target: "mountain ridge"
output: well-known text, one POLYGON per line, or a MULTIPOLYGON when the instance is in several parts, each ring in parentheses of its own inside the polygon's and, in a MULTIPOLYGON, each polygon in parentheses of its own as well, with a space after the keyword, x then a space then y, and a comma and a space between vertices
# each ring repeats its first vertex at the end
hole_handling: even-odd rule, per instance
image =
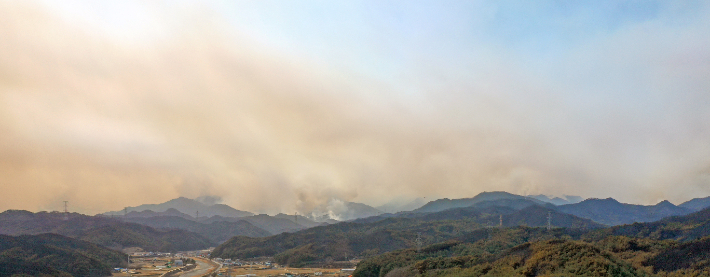
POLYGON ((155 212, 165 212, 171 208, 188 215, 202 216, 209 217, 217 215, 227 217, 241 217, 254 215, 252 212, 237 210, 225 204, 215 204, 209 205, 196 200, 183 197, 179 197, 159 204, 145 204, 134 207, 126 207, 125 211, 118 211, 106 212, 102 215, 123 215, 127 211, 136 211, 140 212, 148 210, 155 212))
POLYGON ((605 199, 594 198, 590 198, 575 204, 567 204, 556 207, 559 211, 596 221, 596 222, 612 226, 617 225, 629 224, 637 222, 650 222, 660 220, 666 217, 690 214, 692 210, 674 205, 667 201, 662 201, 654 205, 639 205, 622 203, 610 197, 605 199))
POLYGON ((450 199, 448 198, 439 199, 431 201, 419 208, 412 211, 413 212, 435 212, 442 211, 447 209, 456 208, 468 207, 479 202, 502 199, 510 199, 529 200, 541 205, 545 205, 545 202, 536 199, 500 191, 494 191, 492 192, 483 192, 473 197, 469 198, 450 199))

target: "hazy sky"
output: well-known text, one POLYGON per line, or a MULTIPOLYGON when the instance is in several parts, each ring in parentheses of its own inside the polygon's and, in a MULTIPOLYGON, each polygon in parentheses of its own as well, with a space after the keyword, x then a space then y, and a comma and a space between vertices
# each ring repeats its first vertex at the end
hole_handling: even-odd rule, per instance
POLYGON ((71 210, 92 214, 147 203, 159 203, 176 197, 221 196, 225 203, 239 209, 267 213, 302 211, 325 205, 333 198, 379 205, 394 199, 471 197, 482 191, 501 190, 519 194, 579 195, 583 197, 612 197, 627 203, 654 204, 666 198, 677 204, 692 198, 710 196, 710 8, 706 1, 596 1, 399 1, 165 1, 0 1, 0 209, 62 210, 62 200, 68 200, 71 210))

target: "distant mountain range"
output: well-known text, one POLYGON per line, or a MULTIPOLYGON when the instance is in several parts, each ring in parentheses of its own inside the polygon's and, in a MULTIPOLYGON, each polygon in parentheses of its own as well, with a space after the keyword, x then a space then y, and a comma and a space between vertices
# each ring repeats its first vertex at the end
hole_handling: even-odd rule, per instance
POLYGON ((582 198, 575 196, 565 196, 565 199, 559 198, 550 198, 544 195, 530 195, 526 197, 505 192, 483 192, 471 198, 453 199, 444 198, 429 202, 420 208, 412 211, 416 213, 437 212, 453 208, 470 207, 478 205, 489 205, 493 203, 500 206, 503 200, 507 201, 507 206, 512 207, 534 203, 541 206, 552 205, 547 207, 561 212, 592 220, 598 223, 612 226, 616 225, 629 224, 636 222, 650 222, 659 220, 666 217, 684 215, 710 206, 710 197, 694 199, 677 206, 667 201, 663 201, 655 205, 638 205, 621 203, 612 198, 602 199, 594 198, 575 203, 567 204, 563 203, 574 202, 582 198))
POLYGON ((694 211, 687 208, 676 206, 666 200, 654 205, 647 206, 621 203, 611 197, 606 199, 588 199, 576 204, 570 204, 558 206, 557 209, 562 212, 593 220, 600 223, 608 225, 615 225, 630 224, 636 222, 647 222, 656 221, 666 217, 688 214, 694 211))
POLYGON ((411 211, 417 209, 421 207, 427 203, 426 198, 420 198, 422 197, 409 201, 392 201, 383 205, 375 207, 377 209, 383 212, 388 213, 395 213, 405 211, 411 211))
POLYGON ((131 211, 141 212, 146 210, 156 212, 164 212, 170 209, 174 209, 182 213, 190 215, 190 216, 199 214, 200 217, 210 217, 214 216, 231 217, 241 217, 254 215, 253 213, 245 211, 241 211, 224 204, 216 204, 208 205, 196 200, 190 199, 184 197, 180 197, 160 204, 146 204, 135 207, 128 207, 123 211, 106 212, 104 215, 123 215, 127 212, 133 212, 131 211))
MULTIPOLYGON (((598 229, 600 233, 611 232, 615 235, 632 234, 646 235, 650 232, 664 232, 676 225, 662 222, 677 222, 693 210, 675 205, 667 201, 647 206, 620 203, 613 199, 588 199, 577 203, 563 204, 580 200, 577 196, 558 199, 540 196, 527 197, 503 192, 485 192, 471 198, 434 200, 411 212, 388 213, 354 220, 350 222, 318 227, 278 236, 259 238, 235 237, 216 248, 213 253, 214 257, 246 258, 262 255, 272 255, 281 263, 302 266, 329 257, 337 259, 343 253, 357 256, 372 252, 387 251, 410 247, 414 231, 429 244, 456 238, 458 234, 493 226, 510 227, 522 226, 541 227, 549 225, 554 228, 567 228, 571 234, 582 234, 598 229), (651 223, 639 223, 611 228, 604 228, 610 225, 617 225, 655 221, 651 223), (660 224, 668 227, 657 227, 653 224, 660 224), (308 262, 301 257, 310 257, 308 262), (636 226, 647 226, 640 229, 636 226)), ((702 230, 710 230, 703 225, 690 228, 690 223, 683 225, 684 230, 674 229, 669 238, 678 238, 678 236, 697 237, 710 234, 702 230)), ((697 223, 709 217, 701 213, 695 213, 697 223)), ((702 203, 699 199, 692 203, 702 203)))
MULTIPOLYGON (((341 201, 331 203, 335 210, 319 218, 297 215, 278 214, 274 216, 239 211, 228 206, 184 198, 177 198, 161 204, 140 205, 127 213, 115 212, 94 216, 72 214, 10 210, 0 213, 0 235, 35 235, 45 233, 55 233, 72 239, 116 249, 139 247, 149 251, 171 252, 202 249, 217 245, 213 253, 214 257, 247 258, 262 256, 273 256, 275 261, 284 264, 303 266, 356 256, 361 257, 383 252, 414 247, 417 238, 428 244, 439 243, 454 240, 463 241, 485 230, 513 228, 510 232, 530 232, 537 237, 546 237, 544 225, 556 229, 556 237, 574 236, 596 239, 612 236, 625 236, 656 240, 669 239, 687 241, 710 236, 710 209, 694 212, 710 205, 710 198, 697 198, 677 206, 665 200, 655 205, 637 205, 621 203, 614 199, 589 199, 576 203, 578 197, 555 198, 542 195, 522 196, 504 192, 484 192, 470 198, 433 200, 414 210, 387 214, 366 204, 341 201), (199 209, 199 217, 191 216, 191 209, 199 209), (331 217, 347 221, 335 222, 331 217)), ((53 267, 42 269, 45 275, 61 275, 69 271, 53 267)), ((20 260, 20 266, 31 266, 36 260, 20 260)), ((710 244, 702 242, 687 247, 703 247, 710 244)), ((11 263, 0 256, 0 266, 11 263)), ((678 248, 680 254, 688 251, 678 248)))
POLYGON ((296 222, 294 217, 281 214, 276 216, 270 216, 265 214, 239 217, 226 217, 217 215, 209 217, 202 217, 198 220, 173 208, 170 208, 163 212, 157 212, 149 210, 145 210, 140 212, 135 211, 128 213, 124 216, 115 217, 124 221, 133 222, 157 228, 166 229, 181 229, 191 231, 205 236, 216 242, 222 242, 234 236, 238 236, 260 237, 301 230, 310 227, 321 225, 323 223, 318 223, 304 217, 300 216, 300 222, 296 222))
POLYGON ((289 215, 281 213, 278 214, 273 217, 278 218, 280 218, 290 220, 300 225, 304 226, 308 228, 314 227, 317 226, 326 225, 329 223, 318 222, 314 221, 309 218, 305 217, 301 215, 289 215))
POLYGON ((588 237, 597 239, 612 235, 655 239, 660 240, 672 239, 680 241, 691 241, 705 237, 710 236, 710 208, 709 208, 685 215, 679 216, 668 217, 658 221, 617 226, 609 228, 597 230, 589 235, 588 237))
POLYGON ((296 223, 289 219, 269 216, 265 214, 251 216, 238 218, 234 218, 215 216, 199 221, 202 223, 229 222, 234 222, 243 221, 248 222, 254 226, 264 230, 273 235, 276 235, 285 232, 293 232, 307 228, 306 226, 296 223))
POLYGON ((128 247, 139 247, 149 251, 175 252, 175 251, 204 249, 216 245, 216 243, 196 233, 184 230, 175 229, 169 230, 160 230, 144 225, 122 221, 103 216, 90 216, 72 213, 65 220, 65 214, 54 212, 50 213, 44 212, 35 213, 17 210, 8 210, 0 214, 0 234, 11 235, 32 235, 46 233, 53 233, 94 243, 114 249, 122 249, 128 247))
POLYGON ((365 204, 353 202, 346 202, 346 210, 342 212, 334 214, 338 217, 333 219, 344 221, 351 220, 359 218, 363 218, 378 215, 384 213, 377 209, 365 204))
MULTIPOLYGON (((221 243, 234 236, 241 236, 258 237, 269 236, 277 233, 270 232, 254 225, 247 220, 240 219, 231 221, 229 220, 206 220, 199 222, 181 217, 177 216, 157 216, 153 217, 130 217, 123 220, 144 225, 159 229, 169 230, 170 229, 177 229, 184 230, 196 233, 205 237, 216 243, 221 243)), ((214 216, 211 218, 217 218, 220 216, 214 216)))
POLYGON ((516 198, 506 194, 495 193, 485 195, 476 199, 495 199, 475 202, 472 206, 446 209, 438 212, 404 212, 396 214, 387 214, 324 226, 316 227, 292 233, 286 233, 276 236, 257 238, 235 237, 217 247, 213 252, 213 257, 245 259, 260 256, 274 256, 275 261, 294 266, 304 266, 316 262, 323 262, 326 257, 343 260, 347 255, 360 256, 383 251, 390 251, 415 246, 413 243, 418 236, 428 244, 437 243, 458 238, 464 234, 489 227, 499 226, 502 218, 502 227, 521 226, 529 226, 533 227, 546 226, 550 215, 554 227, 589 230, 606 227, 591 220, 560 212, 554 209, 554 205, 523 197, 516 198))
POLYGON ((699 211, 704 209, 710 207, 710 197, 707 197, 703 198, 695 198, 679 205, 678 206, 689 209, 695 211, 699 211))
POLYGON ((185 219, 192 220, 196 220, 195 218, 187 214, 181 212, 174 208, 170 208, 165 211, 161 212, 156 212, 151 210, 135 211, 131 211, 124 215, 118 216, 111 215, 111 217, 124 218, 141 218, 162 217, 169 217, 173 216, 178 217, 185 219))
POLYGON ((378 215, 384 212, 365 204, 345 201, 335 198, 329 200, 328 204, 317 208, 309 212, 304 214, 304 216, 315 222, 328 223, 336 223, 342 221, 346 221, 378 215))
POLYGON ((536 199, 545 202, 550 203, 556 205, 561 205, 578 203, 584 200, 582 197, 576 196, 564 195, 563 197, 565 198, 557 197, 552 197, 540 194, 541 195, 528 195, 527 197, 536 199))

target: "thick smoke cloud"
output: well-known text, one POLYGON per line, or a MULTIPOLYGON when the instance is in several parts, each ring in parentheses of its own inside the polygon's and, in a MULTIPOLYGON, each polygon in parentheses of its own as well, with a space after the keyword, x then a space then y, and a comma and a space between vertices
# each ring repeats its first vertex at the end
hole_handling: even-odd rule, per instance
POLYGON ((665 199, 676 202, 710 194, 710 92, 710 42, 704 34, 710 33, 707 14, 683 25, 668 25, 661 20, 635 24, 568 49, 553 57, 530 58, 482 43, 453 63, 432 53, 409 52, 412 66, 393 81, 348 69, 344 64, 319 61, 267 47, 222 21, 214 20, 212 12, 159 11, 160 36, 126 41, 58 15, 55 10, 33 3, 1 2, 0 7, 0 185, 0 209, 59 210, 66 199, 74 210, 93 213, 164 201, 181 196, 225 203, 236 208, 258 212, 326 212, 346 200, 378 205, 395 198, 469 197, 483 191, 502 190, 520 194, 581 195, 587 197, 614 197, 624 201, 649 204, 665 199), (161 20, 168 15, 179 20, 161 20))

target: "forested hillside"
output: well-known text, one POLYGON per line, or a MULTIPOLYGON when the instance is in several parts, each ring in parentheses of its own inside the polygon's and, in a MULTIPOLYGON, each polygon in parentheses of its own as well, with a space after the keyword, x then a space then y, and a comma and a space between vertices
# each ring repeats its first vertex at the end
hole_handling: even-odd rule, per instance
POLYGON ((126 255, 91 243, 54 234, 43 234, 39 235, 25 235, 14 237, 0 234, 0 276, 9 276, 22 274, 36 276, 110 276, 112 267, 126 266, 126 255))
POLYGON ((533 276, 541 275, 586 276, 710 276, 710 229, 710 209, 688 215, 667 218, 658 222, 633 224, 593 230, 573 229, 551 229, 519 227, 511 228, 490 228, 478 230, 445 242, 426 246, 419 251, 415 248, 394 251, 367 258, 359 264, 354 276, 533 276))
POLYGON ((44 212, 34 213, 26 211, 8 210, 0 214, 0 234, 13 235, 53 233, 96 243, 108 247, 116 249, 127 247, 140 247, 148 251, 161 251, 172 252, 180 250, 191 250, 204 249, 216 245, 216 243, 198 234, 183 230, 159 230, 146 226, 134 223, 129 223, 108 217, 98 216, 89 216, 73 213, 65 219, 65 215, 61 213, 50 213, 44 212))
POLYGON ((170 252, 205 249, 217 244, 198 234, 191 232, 177 229, 171 230, 159 230, 143 225, 132 223, 116 223, 77 232, 72 235, 72 237, 102 245, 116 249, 120 249, 128 247, 140 247, 147 251, 170 252))
POLYGON ((485 205, 481 207, 456 208, 434 213, 407 213, 397 217, 377 217, 313 228, 293 233, 288 233, 262 238, 235 237, 215 249, 212 253, 212 257, 233 258, 241 259, 262 256, 273 256, 277 262, 294 266, 305 266, 313 264, 322 264, 328 261, 342 261, 349 257, 365 257, 400 249, 414 247, 418 238, 424 245, 441 242, 459 237, 469 232, 499 225, 501 215, 503 215, 503 226, 546 226, 548 215, 554 218, 554 226, 586 230, 604 227, 592 221, 561 213, 533 203, 519 210, 505 206, 485 205))
POLYGON ((155 217, 137 217, 124 219, 126 221, 136 223, 160 229, 181 229, 196 233, 209 239, 214 242, 221 243, 235 236, 263 237, 271 235, 271 233, 254 225, 249 222, 244 220, 226 221, 215 221, 207 223, 199 222, 176 216, 157 216, 155 217))

